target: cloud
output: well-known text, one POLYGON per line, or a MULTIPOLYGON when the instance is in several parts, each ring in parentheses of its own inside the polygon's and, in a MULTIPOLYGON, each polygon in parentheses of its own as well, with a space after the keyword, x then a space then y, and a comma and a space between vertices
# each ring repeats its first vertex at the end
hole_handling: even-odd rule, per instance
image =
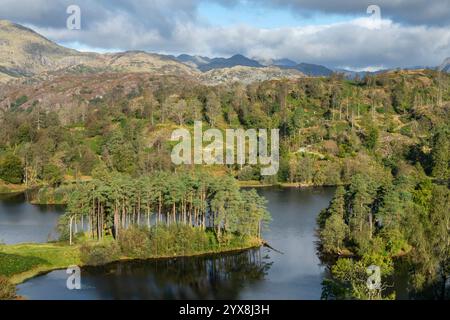
POLYGON ((450 1, 444 0, 348 0, 340 0, 336 1, 324 0, 246 0, 256 4, 288 9, 292 10, 301 15, 308 15, 320 12, 321 13, 351 15, 363 15, 369 5, 378 5, 381 9, 382 16, 389 19, 399 22, 412 25, 431 25, 446 26, 450 25, 450 1))
POLYGON ((197 12, 198 4, 202 1, 194 0, 92 0, 54 0, 50 1, 46 0, 0 0, 0 18, 12 20, 21 23, 28 24, 43 28, 65 28, 67 16, 66 10, 69 5, 75 4, 81 7, 83 20, 83 27, 86 29, 96 28, 99 24, 106 23, 116 18, 126 19, 137 25, 156 30, 163 35, 169 35, 179 21, 195 21, 197 12))
MULTIPOLYGON (((343 66, 359 69, 379 67, 434 66, 450 55, 450 28, 439 24, 446 22, 445 18, 439 18, 443 12, 448 16, 447 4, 442 1, 427 1, 428 7, 424 5, 425 1, 405 0, 390 1, 377 0, 381 7, 383 20, 375 21, 369 18, 351 18, 346 22, 297 27, 259 28, 246 23, 228 26, 210 26, 198 13, 199 0, 134 0, 124 1, 78 0, 77 4, 82 8, 82 31, 72 31, 65 28, 67 15, 65 10, 74 0, 53 0, 50 6, 46 0, 0 0, 1 7, 0 18, 6 18, 29 26, 52 40, 85 49, 96 48, 101 51, 114 50, 142 50, 165 53, 187 53, 214 56, 227 56, 239 53, 258 58, 289 58, 297 61, 323 64, 333 68, 343 66), (391 12, 398 20, 386 18, 383 12, 391 12), (436 23, 421 24, 417 19, 425 21, 434 18, 436 23), (414 14, 415 10, 422 10, 421 14, 414 14)), ((317 12, 333 14, 352 13, 364 16, 369 2, 364 0, 319 1, 315 0, 245 0, 252 5, 289 9, 301 14, 317 12)), ((215 0, 233 8, 239 1, 215 0)))

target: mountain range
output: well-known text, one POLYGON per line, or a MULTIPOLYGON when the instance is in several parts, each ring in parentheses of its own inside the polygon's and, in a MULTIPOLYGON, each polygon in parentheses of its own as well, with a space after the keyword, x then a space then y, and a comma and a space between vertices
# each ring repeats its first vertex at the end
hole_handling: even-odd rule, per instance
POLYGON ((283 59, 263 61, 248 58, 240 54, 237 54, 229 58, 211 58, 200 56, 194 56, 183 54, 175 58, 179 61, 185 63, 198 69, 203 72, 205 72, 216 69, 220 69, 231 68, 237 66, 251 67, 255 68, 276 67, 283 69, 296 70, 308 76, 330 76, 334 71, 326 67, 320 65, 304 63, 298 63, 289 59, 283 59))
MULTIPOLYGON (((317 64, 301 63, 288 59, 260 60, 252 59, 238 53, 229 58, 213 58, 183 54, 178 56, 163 55, 139 51, 132 51, 105 54, 81 52, 61 46, 47 39, 33 30, 6 20, 0 20, 0 83, 5 83, 13 80, 31 78, 47 78, 58 74, 111 73, 117 72, 124 73, 149 73, 161 75, 172 75, 185 76, 205 82, 214 84, 232 81, 240 81, 244 83, 284 78, 295 78, 307 76, 329 76, 335 72, 343 73, 347 77, 364 76, 368 73, 360 73, 348 70, 332 69, 317 64)), ((450 57, 438 69, 450 72, 450 57)))

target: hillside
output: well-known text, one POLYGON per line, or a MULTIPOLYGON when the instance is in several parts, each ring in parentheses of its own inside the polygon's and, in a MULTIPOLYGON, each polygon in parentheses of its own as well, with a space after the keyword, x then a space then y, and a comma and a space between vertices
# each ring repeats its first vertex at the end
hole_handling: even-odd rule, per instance
POLYGON ((292 79, 303 77, 306 76, 299 71, 288 69, 283 69, 276 67, 269 67, 261 68, 240 66, 236 66, 231 68, 215 69, 209 71, 201 75, 200 78, 202 82, 212 85, 229 82, 241 82, 244 84, 249 84, 254 82, 267 81, 267 80, 292 79))
POLYGON ((334 73, 333 72, 332 70, 320 65, 304 63, 301 63, 293 67, 289 67, 297 70, 309 76, 329 76, 334 73))
POLYGON ((112 72, 150 72, 160 74, 195 75, 199 72, 191 67, 165 56, 137 51, 109 54, 84 53, 62 47, 36 33, 32 30, 5 20, 0 20, 0 82, 4 83, 10 80, 36 76, 44 77, 53 73, 89 73, 112 72))
POLYGON ((192 56, 184 54, 177 57, 179 61, 195 67, 199 69, 200 71, 205 72, 217 69, 221 69, 232 68, 238 66, 247 67, 260 68, 265 67, 257 61, 248 58, 242 55, 238 54, 233 56, 229 58, 210 58, 198 56, 192 56))
POLYGON ((72 76, 119 73, 142 73, 154 75, 174 75, 180 77, 188 77, 206 84, 216 84, 237 81, 245 83, 285 78, 294 78, 303 76, 300 72, 293 70, 283 70, 277 67, 266 68, 254 60, 249 59, 241 55, 236 55, 230 58, 212 58, 184 55, 175 57, 149 53, 142 51, 135 51, 101 54, 80 52, 60 46, 30 29, 5 20, 0 20, 0 83, 4 84, 12 80, 19 80, 31 78, 35 81, 58 79, 65 76, 72 76))
POLYGON ((66 68, 70 66, 91 63, 98 58, 97 54, 82 53, 62 47, 52 42, 36 33, 32 30, 24 27, 4 20, 0 20, 0 82, 4 82, 16 78, 33 76, 44 72, 66 68))

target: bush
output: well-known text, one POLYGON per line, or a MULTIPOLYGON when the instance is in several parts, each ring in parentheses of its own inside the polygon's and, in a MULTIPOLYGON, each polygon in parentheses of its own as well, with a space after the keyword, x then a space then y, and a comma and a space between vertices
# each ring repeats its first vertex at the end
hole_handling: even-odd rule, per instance
POLYGON ((110 263, 119 259, 121 255, 119 247, 116 242, 107 243, 93 244, 83 244, 80 248, 80 257, 83 264, 91 266, 97 266, 106 264, 110 263))
POLYGON ((150 248, 150 244, 149 233, 148 229, 135 227, 127 230, 122 230, 119 236, 119 244, 123 254, 129 257, 136 258, 147 258, 151 255, 150 248))
POLYGON ((43 167, 43 170, 41 176, 42 179, 47 182, 52 186, 58 186, 62 183, 63 179, 63 175, 59 167, 55 165, 51 164, 48 164, 43 167))
POLYGON ((19 184, 22 182, 24 173, 23 172, 22 163, 20 159, 14 155, 8 153, 0 162, 0 178, 9 183, 15 184, 19 184))
POLYGON ((16 298, 16 289, 15 287, 6 277, 0 276, 0 300, 12 300, 16 298))
POLYGON ((238 176, 238 180, 241 181, 259 181, 261 177, 259 172, 260 172, 258 168, 255 168, 250 166, 246 166, 239 172, 238 176))
POLYGON ((189 226, 175 225, 169 226, 161 226, 155 227, 150 230, 150 242, 151 252, 152 252, 159 256, 170 255, 187 255, 215 249, 217 243, 211 242, 207 233, 198 228, 193 228, 189 226))

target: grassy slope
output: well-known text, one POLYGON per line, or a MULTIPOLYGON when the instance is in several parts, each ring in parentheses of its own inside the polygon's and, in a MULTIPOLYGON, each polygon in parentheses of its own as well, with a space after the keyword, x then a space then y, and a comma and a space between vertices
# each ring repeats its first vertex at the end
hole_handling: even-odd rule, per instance
MULTIPOLYGON (((82 266, 79 250, 79 245, 70 246, 62 243, 51 243, 47 244, 29 244, 7 245, 0 246, 0 274, 10 278, 11 282, 15 284, 19 284, 38 275, 54 270, 67 268, 72 265, 82 266)), ((210 254, 244 250, 261 246, 263 241, 257 239, 253 239, 239 245, 235 243, 230 245, 217 248, 213 248, 204 252, 198 252, 185 256, 196 256, 210 254)), ((170 256, 159 256, 155 255, 148 259, 159 258, 173 258, 170 256)), ((121 260, 131 260, 127 257, 122 257, 121 260)))
POLYGON ((78 265, 81 263, 79 255, 79 248, 76 246, 71 247, 60 244, 19 244, 21 245, 0 246, 0 274, 9 277, 14 284, 20 283, 27 279, 47 271, 63 268, 73 265, 78 265))
POLYGON ((27 190, 27 186, 23 184, 19 185, 9 184, 5 183, 4 181, 0 179, 0 194, 6 194, 19 193, 23 192, 27 190))

